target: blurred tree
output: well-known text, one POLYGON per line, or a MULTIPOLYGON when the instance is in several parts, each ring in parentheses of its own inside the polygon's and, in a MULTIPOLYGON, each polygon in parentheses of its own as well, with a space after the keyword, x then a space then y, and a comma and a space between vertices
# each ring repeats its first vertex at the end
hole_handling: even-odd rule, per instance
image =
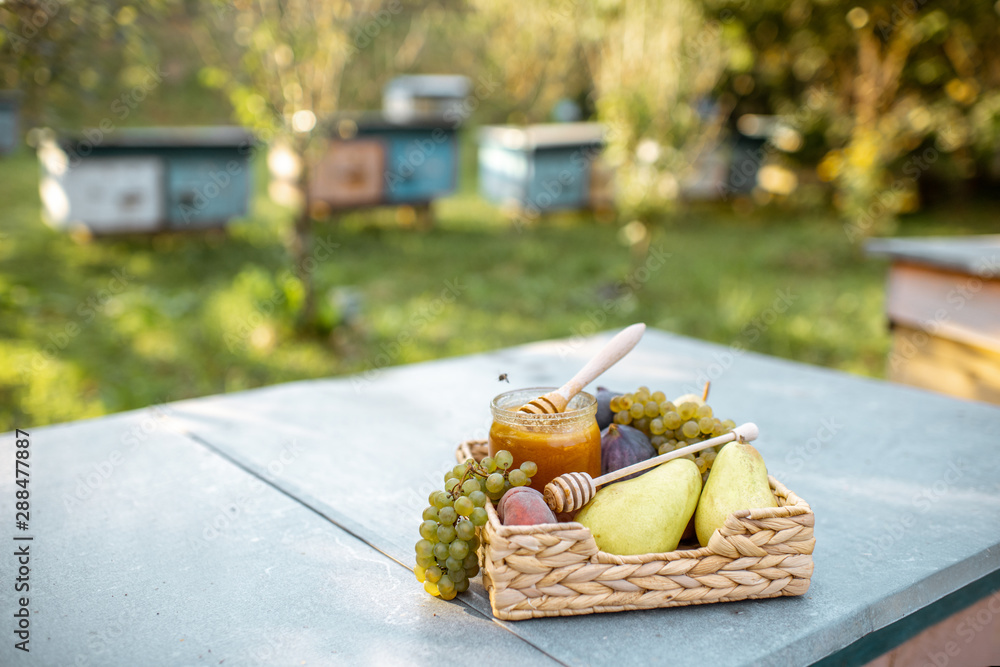
POLYGON ((299 203, 290 248, 304 295, 299 319, 301 328, 316 327, 316 283, 308 261, 313 252, 313 208, 307 188, 314 164, 326 145, 325 122, 341 108, 342 85, 346 68, 360 52, 371 49, 378 36, 402 12, 401 0, 334 0, 319 2, 308 0, 215 1, 210 8, 197 6, 194 35, 205 63, 200 76, 204 84, 224 90, 230 98, 238 121, 255 129, 261 141, 284 146, 298 158, 299 203))
MULTIPOLYGON (((35 125, 77 125, 88 100, 112 98, 124 86, 134 86, 133 80, 143 79, 143 69, 156 62, 156 49, 144 36, 139 11, 127 0, 79 0, 69 3, 52 0, 0 0, 0 88, 19 89, 26 94, 24 114, 35 125)), ((168 0, 155 0, 142 5, 146 15, 161 16, 168 0)), ((102 114, 110 114, 105 103, 102 114)))
POLYGON ((708 21, 700 2, 689 0, 662 2, 658 0, 611 0, 599 3, 585 3, 576 22, 593 81, 598 117, 610 126, 609 145, 605 155, 617 172, 619 205, 628 216, 643 217, 654 210, 674 204, 680 194, 680 186, 706 149, 711 146, 729 112, 729 97, 715 98, 714 92, 726 68, 729 55, 719 21, 708 21))
POLYGON ((998 9, 985 4, 946 0, 929 5, 923 2, 785 1, 705 0, 712 13, 722 22, 743 56, 730 69, 722 88, 740 97, 738 109, 794 116, 807 109, 823 116, 819 126, 826 151, 816 166, 819 179, 834 184, 834 202, 846 218, 845 231, 852 240, 887 231, 896 214, 916 208, 919 180, 944 153, 961 177, 970 177, 975 170, 976 158, 995 160, 1000 109, 1000 65, 998 9))
POLYGON ((555 105, 562 97, 585 98, 591 91, 591 83, 575 26, 577 19, 575 3, 570 0, 540 0, 515 6, 493 0, 469 0, 468 10, 461 15, 452 15, 462 23, 453 27, 452 35, 467 37, 456 41, 456 46, 463 54, 454 61, 472 63, 476 67, 469 74, 474 77, 489 80, 491 84, 479 88, 490 91, 487 108, 492 109, 492 121, 518 124, 544 122, 548 120, 555 105))

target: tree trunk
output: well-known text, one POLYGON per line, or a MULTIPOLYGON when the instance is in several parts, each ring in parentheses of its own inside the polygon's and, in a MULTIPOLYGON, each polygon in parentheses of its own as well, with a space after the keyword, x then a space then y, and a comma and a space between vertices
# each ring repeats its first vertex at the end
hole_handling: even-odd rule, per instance
POLYGON ((308 262, 313 250, 313 226, 311 210, 312 206, 309 187, 309 169, 308 156, 304 147, 299 147, 298 154, 302 165, 299 184, 302 197, 301 209, 295 221, 292 253, 295 264, 294 272, 301 280, 304 291, 304 297, 297 324, 299 330, 304 332, 314 330, 316 322, 315 267, 308 262))

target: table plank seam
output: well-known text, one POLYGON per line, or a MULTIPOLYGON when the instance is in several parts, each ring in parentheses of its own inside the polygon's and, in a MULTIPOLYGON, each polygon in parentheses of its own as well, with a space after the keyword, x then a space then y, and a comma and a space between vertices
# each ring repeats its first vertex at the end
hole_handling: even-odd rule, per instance
MULTIPOLYGON (((399 565, 412 572, 411 568, 373 543, 346 522, 338 520, 326 512, 298 497, 273 481, 261 475, 257 471, 200 436, 179 426, 175 431, 181 436, 208 450, 293 501, 324 519, 399 565)), ((565 667, 570 667, 570 665, 549 653, 533 642, 518 634, 505 622, 483 613, 464 600, 457 599, 467 610, 497 625, 554 662, 565 667)))

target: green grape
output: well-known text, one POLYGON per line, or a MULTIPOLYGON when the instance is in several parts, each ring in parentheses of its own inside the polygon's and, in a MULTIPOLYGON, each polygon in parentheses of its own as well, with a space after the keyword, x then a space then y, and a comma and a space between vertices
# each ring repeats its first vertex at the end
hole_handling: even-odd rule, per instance
POLYGON ((461 521, 456 524, 456 534, 459 539, 468 540, 475 536, 475 526, 469 521, 461 521))
POLYGON ((415 551, 418 556, 426 557, 432 555, 433 549, 433 543, 426 539, 420 539, 415 546, 415 551))
POLYGON ((725 433, 729 431, 723 426, 721 421, 715 418, 713 427, 712 436, 716 437, 725 433))
POLYGON ((453 525, 457 519, 458 513, 454 507, 445 507, 440 509, 438 515, 439 522, 443 525, 453 525))
POLYGON ((436 566, 431 567, 426 569, 425 574, 426 580, 436 584, 440 580, 443 575, 442 569, 436 566))
POLYGON ((438 541, 445 544, 452 542, 456 536, 455 528, 450 525, 440 525, 437 530, 438 541))
POLYGON ((420 524, 419 532, 422 538, 426 539, 432 542, 438 541, 436 536, 439 523, 437 521, 427 520, 420 524))
POLYGON ((449 547, 450 555, 457 559, 463 559, 469 554, 469 547, 468 543, 462 540, 454 540, 449 547))
POLYGON ((502 487, 501 490, 496 492, 487 492, 487 496, 491 501, 498 502, 502 497, 504 493, 504 489, 502 487))
POLYGON ((709 466, 711 466, 717 456, 717 451, 713 448, 709 448, 702 451, 702 456, 706 461, 709 466))
POLYGON ((684 436, 689 439, 697 436, 700 431, 699 427, 697 423, 693 421, 688 421, 683 424, 681 430, 684 436))
POLYGON ((452 590, 446 593, 441 593, 440 596, 443 600, 448 601, 453 600, 457 595, 457 590, 452 590))
POLYGON ((662 444, 657 450, 658 454, 662 455, 673 451, 673 446, 669 444, 662 444))
POLYGON ((696 414, 699 419, 705 418, 709 418, 713 417, 713 410, 708 404, 697 406, 696 414))
POLYGON ((439 542, 434 545, 433 550, 433 555, 436 560, 443 561, 448 557, 449 553, 449 546, 445 543, 439 542))
POLYGON ((425 568, 432 566, 436 561, 433 555, 432 556, 422 557, 417 556, 416 561, 416 565, 425 568))
POLYGON ((438 510, 435 506, 431 506, 424 509, 422 516, 422 520, 429 520, 436 521, 438 517, 438 510))
POLYGON ((666 430, 661 418, 655 418, 650 421, 649 425, 649 429, 652 434, 656 435, 660 435, 666 430))
POLYGON ((460 480, 456 477, 452 477, 445 482, 445 490, 450 493, 455 489, 455 487, 459 485, 460 480))
POLYGON ((428 581, 424 581, 424 587, 425 591, 434 596, 438 597, 440 594, 437 587, 435 583, 428 581))
POLYGON ((662 435, 655 435, 650 438, 650 443, 654 448, 658 448, 667 443, 667 439, 662 435))
POLYGON ((506 470, 513 464, 513 457, 509 451, 505 450, 502 450, 496 453, 495 459, 499 469, 506 470))
POLYGON ((474 505, 471 499, 466 496, 462 496, 455 501, 455 506, 453 511, 462 516, 469 516, 474 509, 474 505))
POLYGON ((453 499, 447 492, 441 491, 436 491, 432 504, 439 509, 453 505, 453 499))
POLYGON ((470 579, 478 574, 480 570, 480 567, 477 561, 477 563, 469 567, 466 567, 466 571, 467 575, 470 579))
POLYGON ((622 411, 629 411, 633 403, 633 399, 631 394, 625 394, 619 398, 619 405, 622 411))
POLYGON ((468 496, 473 503, 474 507, 484 507, 487 501, 487 497, 485 493, 481 490, 477 490, 472 493, 468 496))
POLYGON ((659 404, 660 412, 661 416, 665 415, 669 412, 676 412, 676 406, 672 402, 668 401, 664 401, 659 404))
POLYGON ((682 420, 687 421, 692 419, 696 414, 698 406, 696 403, 688 401, 680 404, 678 407, 677 411, 682 420))
POLYGON ((631 424, 631 426, 644 432, 648 432, 649 422, 650 420, 644 416, 638 419, 634 419, 631 424))
POLYGON ((456 475, 451 469, 444 474, 444 483, 447 484, 450 480, 454 479, 458 479, 459 475, 456 475))
POLYGON ((436 489, 432 491, 431 491, 428 497, 428 502, 431 506, 435 506, 436 508, 436 505, 434 505, 434 501, 436 497, 439 492, 440 491, 436 489))
POLYGON ((527 485, 529 481, 527 476, 521 469, 515 469, 509 473, 508 477, 510 484, 514 487, 518 487, 527 485))
POLYGON ((443 598, 447 594, 455 592, 454 582, 447 574, 443 574, 437 583, 439 590, 443 598))
POLYGON ((504 493, 514 486, 510 484, 509 480, 505 479, 504 482, 504 486, 503 491, 504 493))
POLYGON ((611 412, 617 412, 621 410, 620 400, 618 396, 613 396, 610 400, 609 405, 611 412))
POLYGON ((504 478, 502 474, 498 473, 493 473, 487 478, 486 483, 487 491, 491 493, 497 493, 503 489, 504 478))
POLYGON ((727 430, 727 432, 735 428, 736 424, 733 420, 727 419, 722 422, 722 426, 724 426, 727 430))
POLYGON ((422 567, 418 565, 414 569, 414 573, 418 581, 422 583, 425 581, 425 576, 426 568, 422 567))
POLYGON ((467 540, 470 550, 474 551, 478 548, 480 544, 480 539, 476 536, 474 536, 468 540, 467 540))
POLYGON ((650 398, 657 403, 662 403, 666 401, 666 397, 663 391, 656 391, 652 393, 650 398))
POLYGON ((633 419, 637 419, 644 416, 645 412, 644 406, 642 403, 636 402, 631 406, 630 410, 630 414, 633 419))
POLYGON ((638 395, 644 395, 647 399, 650 395, 650 390, 647 386, 643 385, 638 388, 634 394, 638 397, 638 395))
POLYGON ((489 474, 495 471, 497 466, 494 458, 489 456, 483 458, 480 462, 480 466, 485 469, 489 474))
POLYGON ((462 593, 468 590, 470 584, 467 574, 466 577, 462 579, 455 582, 455 589, 456 593, 462 593))
POLYGON ((457 584, 461 581, 468 581, 468 576, 465 570, 465 568, 460 565, 456 568, 450 568, 447 570, 447 574, 453 582, 457 584))
POLYGON ((632 419, 630 412, 626 411, 622 411, 614 414, 613 421, 620 425, 628 425, 631 423, 632 419))
POLYGON ((482 526, 486 524, 488 520, 488 515, 485 509, 480 507, 475 508, 470 516, 470 521, 476 526, 482 526))
POLYGON ((670 429, 665 429, 662 435, 666 440, 675 439, 676 437, 675 431, 670 429))
POLYGON ((467 496, 476 491, 480 489, 479 481, 473 478, 465 481, 462 486, 462 490, 463 494, 467 496))
POLYGON ((470 568, 475 565, 478 565, 478 555, 474 551, 470 551, 470 554, 464 559, 463 563, 463 567, 466 569, 470 568))
POLYGON ((683 420, 677 412, 671 411, 664 414, 663 418, 663 422, 666 428, 673 430, 679 429, 683 422, 683 420))
POLYGON ((650 400, 645 405, 645 416, 649 418, 657 417, 660 414, 658 402, 650 400))
POLYGON ((693 462, 695 461, 695 457, 694 454, 689 454, 679 458, 682 458, 687 459, 693 462))
POLYGON ((462 569, 464 571, 463 559, 456 558, 449 555, 449 556, 446 560, 445 565, 449 573, 454 570, 458 569, 462 569))
POLYGON ((519 468, 528 478, 534 477, 537 473, 537 466, 534 462, 530 461, 526 461, 521 464, 519 468))
POLYGON ((705 417, 698 420, 698 424, 700 432, 707 435, 711 434, 714 428, 715 424, 713 419, 709 417, 705 417))
POLYGON ((694 463, 696 464, 698 468, 700 473, 704 473, 708 471, 708 466, 706 462, 703 457, 699 455, 695 457, 694 463))
POLYGON ((467 469, 467 466, 464 462, 455 466, 452 470, 456 478, 460 478, 464 476, 467 469))

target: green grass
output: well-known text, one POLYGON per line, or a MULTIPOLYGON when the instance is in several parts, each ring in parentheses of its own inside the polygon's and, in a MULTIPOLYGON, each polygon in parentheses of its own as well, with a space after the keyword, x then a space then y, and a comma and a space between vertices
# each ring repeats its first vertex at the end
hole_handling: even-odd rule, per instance
MULTIPOLYGON (((291 263, 283 241, 289 233, 289 213, 270 202, 259 186, 252 216, 219 233, 79 240, 47 228, 39 218, 36 159, 27 151, 0 161, 0 430, 72 420, 188 397, 240 390, 279 382, 356 372, 388 361, 399 364, 492 349, 577 332, 604 316, 599 331, 638 321, 677 333, 866 375, 881 376, 888 340, 883 312, 884 262, 868 258, 848 242, 838 222, 821 216, 772 212, 747 218, 712 209, 651 225, 648 246, 671 256, 636 289, 615 287, 628 278, 642 279, 646 254, 622 241, 617 226, 582 216, 560 215, 519 233, 464 185, 462 194, 438 204, 438 227, 427 233, 398 226, 391 210, 355 214, 317 225, 317 234, 340 246, 314 272, 324 298, 323 313, 332 323, 338 312, 327 301, 351 293, 361 298, 360 317, 322 337, 297 335, 292 326, 302 286, 288 271, 291 263), (749 324, 773 307, 780 293, 791 293, 793 302, 770 326, 749 324), (441 298, 449 283, 458 286, 456 298, 441 298), (111 283, 115 271, 124 272, 129 284, 111 283)), ((907 221, 903 234, 985 232, 989 216, 972 212, 955 221, 928 214, 907 221)), ((260 164, 255 182, 266 182, 260 164)))

